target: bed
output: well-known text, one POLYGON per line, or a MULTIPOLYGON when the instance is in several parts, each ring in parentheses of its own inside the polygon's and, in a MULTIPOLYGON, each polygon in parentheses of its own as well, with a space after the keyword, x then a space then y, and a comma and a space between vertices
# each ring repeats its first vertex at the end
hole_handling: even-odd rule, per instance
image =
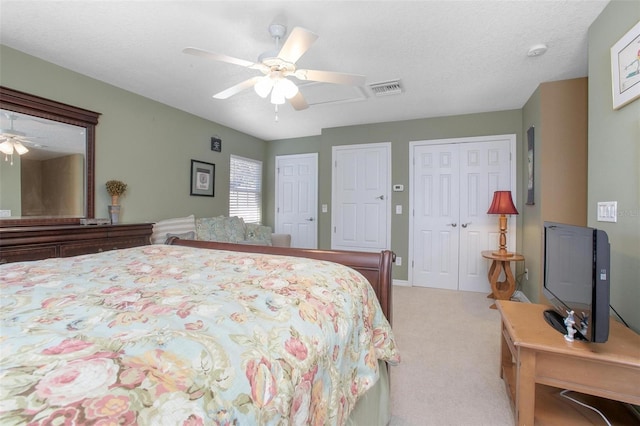
POLYGON ((389 418, 378 395, 389 396, 385 365, 400 362, 391 327, 391 252, 371 253, 306 250, 172 239, 167 245, 152 245, 82 256, 1 265, 0 424, 135 424, 228 425, 262 424, 384 424, 389 418), (377 409, 379 419, 358 420, 359 415, 370 416, 377 409))

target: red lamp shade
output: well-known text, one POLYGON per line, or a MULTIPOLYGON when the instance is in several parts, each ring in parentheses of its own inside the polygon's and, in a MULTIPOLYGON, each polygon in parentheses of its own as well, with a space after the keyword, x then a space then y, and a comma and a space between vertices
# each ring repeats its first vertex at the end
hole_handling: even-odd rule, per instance
POLYGON ((511 193, 510 191, 495 191, 493 199, 491 204, 486 214, 519 214, 512 200, 511 193))

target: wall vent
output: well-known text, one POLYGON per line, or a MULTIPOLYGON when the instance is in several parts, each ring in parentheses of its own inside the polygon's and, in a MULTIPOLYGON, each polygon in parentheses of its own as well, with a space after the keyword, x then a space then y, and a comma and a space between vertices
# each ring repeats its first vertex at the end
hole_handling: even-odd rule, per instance
POLYGON ((402 93, 402 87, 399 80, 394 80, 390 81, 369 84, 369 87, 373 94, 378 97, 382 96, 395 95, 402 93))

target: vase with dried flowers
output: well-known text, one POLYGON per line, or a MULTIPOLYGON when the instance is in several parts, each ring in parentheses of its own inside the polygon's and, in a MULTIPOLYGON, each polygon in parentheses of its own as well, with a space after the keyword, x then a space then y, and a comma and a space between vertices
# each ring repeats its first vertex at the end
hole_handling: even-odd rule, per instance
POLYGON ((125 192, 127 188, 127 184, 121 181, 117 180, 110 180, 106 182, 106 187, 107 191, 112 198, 112 205, 119 205, 119 197, 125 192))
POLYGON ((112 199, 112 205, 108 206, 109 213, 112 225, 119 223, 120 208, 119 203, 119 197, 125 192, 127 188, 127 184, 121 181, 117 180, 110 180, 106 182, 106 188, 108 192, 112 199))

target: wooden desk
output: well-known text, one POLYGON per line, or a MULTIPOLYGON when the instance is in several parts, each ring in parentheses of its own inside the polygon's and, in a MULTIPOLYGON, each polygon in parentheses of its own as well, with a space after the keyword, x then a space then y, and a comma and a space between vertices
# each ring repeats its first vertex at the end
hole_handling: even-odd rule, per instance
MULTIPOLYGON (((562 335, 544 321, 543 312, 549 307, 542 305, 499 300, 496 303, 502 319, 501 360, 501 374, 514 407, 514 414, 517 425, 534 425, 534 419, 539 417, 536 413, 545 412, 545 407, 537 399, 540 406, 536 406, 536 388, 540 384, 638 405, 640 401, 640 335, 612 319, 607 343, 567 342, 562 335)), ((556 424, 577 424, 571 419, 557 419, 556 424)), ((569 416, 575 411, 565 410, 559 414, 569 416)))
MULTIPOLYGON (((496 255, 492 250, 481 251, 483 257, 492 261, 488 274, 488 279, 491 285, 492 293, 487 296, 498 300, 509 300, 515 291, 516 286, 515 279, 511 270, 510 265, 510 261, 523 261, 526 259, 521 254, 515 253, 509 253, 509 256, 496 255), (498 281, 503 272, 506 280, 498 281)), ((495 309, 497 305, 493 304, 490 308, 495 309)))

